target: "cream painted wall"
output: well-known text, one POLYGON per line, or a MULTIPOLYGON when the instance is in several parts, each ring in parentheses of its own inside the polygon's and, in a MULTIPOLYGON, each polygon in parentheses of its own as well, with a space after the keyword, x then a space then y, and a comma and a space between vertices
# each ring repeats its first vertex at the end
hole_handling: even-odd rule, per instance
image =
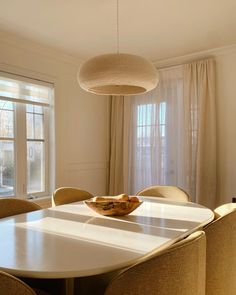
POLYGON ((231 202, 232 197, 236 195, 236 47, 235 50, 231 52, 216 56, 217 68, 217 78, 216 82, 217 88, 217 114, 218 152, 218 185, 219 203, 231 202))
POLYGON ((0 35, 1 46, 0 47, 0 69, 7 69, 13 72, 27 75, 36 78, 46 79, 51 81, 55 81, 55 125, 56 131, 55 135, 56 145, 55 155, 56 161, 56 178, 55 176, 56 187, 65 186, 73 186, 80 187, 94 194, 103 194, 106 192, 108 159, 108 131, 108 97, 91 95, 81 90, 77 82, 76 77, 79 62, 72 58, 45 48, 35 44, 11 37, 4 35, 0 35))

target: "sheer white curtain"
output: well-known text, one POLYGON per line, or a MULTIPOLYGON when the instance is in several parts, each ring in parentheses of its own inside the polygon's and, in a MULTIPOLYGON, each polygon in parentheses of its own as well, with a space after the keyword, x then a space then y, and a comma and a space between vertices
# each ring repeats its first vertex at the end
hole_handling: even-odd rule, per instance
POLYGON ((179 66, 175 68, 160 70, 160 81, 158 87, 149 93, 139 96, 132 97, 131 102, 131 114, 129 156, 129 174, 128 189, 129 193, 133 194, 145 187, 156 184, 163 185, 175 185, 186 189, 184 165, 183 166, 184 148, 184 135, 183 80, 183 66, 179 66))
POLYGON ((159 70, 160 80, 158 87, 147 94, 129 97, 113 97, 112 101, 111 124, 111 140, 110 177, 109 193, 114 194, 125 192, 132 195, 145 187, 153 185, 172 185, 181 187, 189 193, 193 200, 213 209, 217 205, 216 186, 216 125, 215 102, 215 63, 213 59, 206 59, 175 67, 159 70))

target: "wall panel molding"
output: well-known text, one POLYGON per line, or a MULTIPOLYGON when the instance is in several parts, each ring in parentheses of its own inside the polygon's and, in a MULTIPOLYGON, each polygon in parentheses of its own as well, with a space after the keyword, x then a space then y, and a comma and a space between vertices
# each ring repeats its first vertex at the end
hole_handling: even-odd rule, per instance
POLYGON ((85 170, 99 170, 108 169, 109 167, 109 162, 104 161, 98 162, 78 162, 68 163, 67 165, 67 169, 70 170, 80 170, 78 171, 85 170))
POLYGON ((103 195, 107 194, 106 190, 107 188, 107 184, 109 168, 109 163, 106 161, 101 161, 97 162, 80 162, 68 163, 66 166, 65 176, 66 178, 66 186, 78 187, 84 189, 88 191, 94 195, 103 195))

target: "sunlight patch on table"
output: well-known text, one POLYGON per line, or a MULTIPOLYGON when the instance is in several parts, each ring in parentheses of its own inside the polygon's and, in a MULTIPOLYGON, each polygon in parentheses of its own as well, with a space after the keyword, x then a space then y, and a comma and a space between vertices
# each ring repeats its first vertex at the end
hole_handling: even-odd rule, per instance
POLYGON ((24 228, 37 230, 52 234, 59 235, 64 237, 77 239, 94 243, 103 244, 107 246, 119 248, 133 251, 139 253, 146 253, 158 247, 171 239, 167 237, 155 236, 150 236, 142 233, 136 232, 132 232, 120 229, 111 228, 78 222, 59 219, 51 217, 46 217, 40 220, 24 223, 19 223, 15 226, 24 228))

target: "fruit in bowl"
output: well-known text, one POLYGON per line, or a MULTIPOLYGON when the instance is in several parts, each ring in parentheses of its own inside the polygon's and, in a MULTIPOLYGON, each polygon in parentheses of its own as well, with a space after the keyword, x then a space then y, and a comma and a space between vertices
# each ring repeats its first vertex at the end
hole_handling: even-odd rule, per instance
POLYGON ((143 203, 135 196, 129 196, 125 194, 123 194, 113 197, 95 197, 89 200, 85 201, 86 205, 98 213, 107 216, 121 216, 126 215, 130 213, 140 206, 143 203))

